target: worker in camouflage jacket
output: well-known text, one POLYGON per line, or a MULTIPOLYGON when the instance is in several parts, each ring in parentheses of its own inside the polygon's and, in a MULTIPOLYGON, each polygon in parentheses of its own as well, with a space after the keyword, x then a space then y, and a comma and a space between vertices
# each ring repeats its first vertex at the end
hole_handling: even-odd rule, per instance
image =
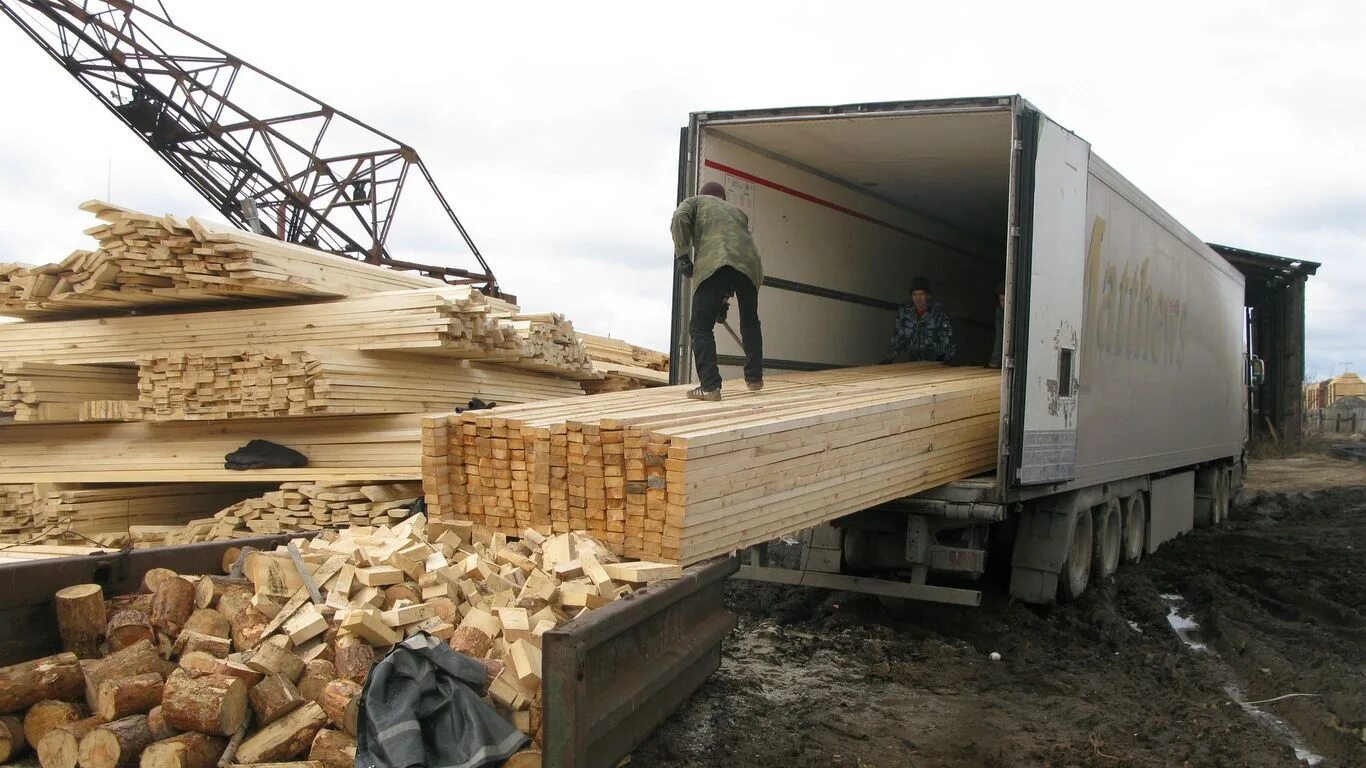
POLYGON ((745 356, 744 377, 750 391, 759 391, 763 386, 761 325, 758 314, 758 291, 763 282, 763 268, 750 231, 746 213, 726 200, 724 187, 717 182, 708 182, 700 189, 700 194, 684 200, 673 214, 671 226, 676 264, 681 273, 692 278, 693 294, 689 329, 696 370, 701 385, 687 393, 688 398, 711 401, 719 400, 722 381, 718 368, 714 326, 725 321, 730 296, 734 296, 738 302, 741 341, 745 356))
POLYGON ((892 338, 882 363, 892 363, 904 355, 907 361, 930 361, 953 362, 956 353, 951 320, 941 304, 932 300, 930 284, 927 278, 918 276, 913 279, 911 289, 912 302, 900 308, 895 321, 892 338))

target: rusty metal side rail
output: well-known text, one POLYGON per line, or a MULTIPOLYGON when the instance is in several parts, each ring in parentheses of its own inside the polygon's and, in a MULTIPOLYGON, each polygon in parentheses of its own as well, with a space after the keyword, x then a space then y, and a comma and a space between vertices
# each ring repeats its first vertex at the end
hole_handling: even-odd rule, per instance
POLYGON ((104 587, 107 596, 137 592, 148 569, 163 567, 187 575, 220 573, 223 552, 230 547, 248 546, 269 550, 303 534, 287 534, 127 551, 114 550, 90 555, 0 563, 0 666, 6 666, 60 650, 52 595, 61 588, 84 583, 97 583, 104 587))
POLYGON ((723 583, 740 566, 736 558, 724 558, 688 568, 679 579, 634 594, 546 633, 543 639, 544 744, 544 768, 610 768, 636 747, 720 666, 721 640, 736 626, 737 620, 722 604, 723 583))

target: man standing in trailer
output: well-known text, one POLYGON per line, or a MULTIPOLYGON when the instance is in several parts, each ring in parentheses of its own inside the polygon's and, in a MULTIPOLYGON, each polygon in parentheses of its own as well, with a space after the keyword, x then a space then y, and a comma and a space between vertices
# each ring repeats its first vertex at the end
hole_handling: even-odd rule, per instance
POLYGON ((950 318, 940 303, 933 301, 929 279, 918 275, 911 282, 911 303, 900 308, 895 321, 893 335, 887 351, 881 363, 885 364, 895 362, 904 355, 907 361, 928 361, 953 362, 956 352, 950 318))

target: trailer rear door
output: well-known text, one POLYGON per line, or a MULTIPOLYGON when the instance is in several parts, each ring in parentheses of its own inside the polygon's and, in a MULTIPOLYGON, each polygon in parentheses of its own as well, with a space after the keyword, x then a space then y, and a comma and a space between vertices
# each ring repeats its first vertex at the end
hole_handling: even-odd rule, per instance
POLYGON ((1028 107, 1020 114, 1019 237, 1014 277, 1016 302, 1025 301, 1014 316, 1026 319, 1014 325, 1016 385, 1013 389, 1010 462, 1010 482, 1014 485, 1039 485, 1072 480, 1076 466, 1077 414, 1087 241, 1086 210, 1090 144, 1028 107))

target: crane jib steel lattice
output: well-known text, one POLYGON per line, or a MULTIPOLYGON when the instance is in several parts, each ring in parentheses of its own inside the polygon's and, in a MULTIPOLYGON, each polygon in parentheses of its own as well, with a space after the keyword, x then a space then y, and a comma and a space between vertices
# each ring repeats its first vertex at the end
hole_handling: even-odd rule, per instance
POLYGON ((175 25, 162 7, 155 11, 121 0, 0 0, 1 10, 140 137, 227 218, 242 227, 372 263, 497 290, 494 275, 414 149, 175 25), (477 263, 478 270, 420 264, 394 259, 385 244, 411 169, 416 168, 477 263))

